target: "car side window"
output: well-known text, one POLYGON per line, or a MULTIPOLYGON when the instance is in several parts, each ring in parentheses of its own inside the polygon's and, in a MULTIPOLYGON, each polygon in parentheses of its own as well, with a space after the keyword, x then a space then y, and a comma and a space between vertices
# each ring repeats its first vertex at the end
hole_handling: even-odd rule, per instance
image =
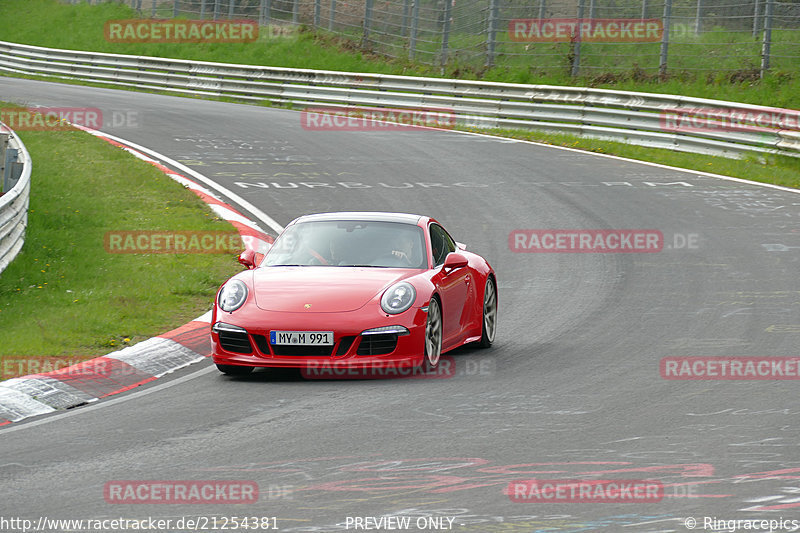
POLYGON ((431 244, 434 266, 438 266, 443 264, 448 254, 456 250, 456 244, 443 228, 436 224, 431 224, 430 229, 431 244))

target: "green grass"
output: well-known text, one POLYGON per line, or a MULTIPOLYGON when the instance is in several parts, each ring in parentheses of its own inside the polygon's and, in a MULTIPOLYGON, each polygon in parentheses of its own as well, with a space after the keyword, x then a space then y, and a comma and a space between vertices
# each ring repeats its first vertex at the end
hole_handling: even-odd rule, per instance
POLYGON ((178 327, 209 309, 217 287, 240 268, 232 254, 130 254, 106 253, 103 240, 107 231, 152 230, 232 231, 230 224, 217 218, 201 199, 147 163, 91 135, 76 131, 18 132, 34 160, 26 242, 20 254, 0 276, 0 356, 97 356, 178 327))

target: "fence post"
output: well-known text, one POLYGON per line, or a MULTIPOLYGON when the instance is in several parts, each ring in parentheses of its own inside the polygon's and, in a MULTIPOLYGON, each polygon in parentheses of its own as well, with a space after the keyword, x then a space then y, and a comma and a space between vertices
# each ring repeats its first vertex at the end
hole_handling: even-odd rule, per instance
POLYGON ((663 32, 660 52, 659 73, 662 77, 666 75, 667 71, 669 36, 670 28, 671 6, 672 0, 664 0, 663 19, 663 32))
POLYGON ((363 26, 362 41, 361 45, 363 49, 364 48, 368 47, 369 38, 373 8, 374 0, 366 0, 365 4, 363 26))
POLYGON ((214 0, 214 8, 213 19, 214 21, 218 20, 220 9, 220 0, 214 0))
POLYGON ((229 20, 234 18, 235 8, 235 0, 229 0, 229 11, 228 16, 229 20))
POLYGON ((154 18, 156 17, 157 1, 158 0, 153 0, 152 3, 152 17, 154 18))
POLYGON ((448 57, 448 51, 450 27, 452 0, 444 0, 444 21, 441 54, 441 66, 443 70, 446 66, 448 57))
POLYGON ((589 13, 589 19, 593 21, 596 17, 596 4, 595 0, 590 0, 589 13))
POLYGON ((771 37, 772 26, 773 6, 773 0, 766 0, 764 19, 764 32, 762 46, 761 68, 760 77, 764 78, 770 67, 770 59, 771 37))
POLYGON ((760 25, 759 24, 760 20, 759 13, 761 5, 760 0, 755 0, 753 17, 752 34, 755 39, 757 37, 760 25))
POLYGON ((572 55, 571 76, 574 77, 578 76, 580 69, 581 36, 582 20, 584 16, 584 0, 578 0, 578 6, 576 31, 572 36, 572 42, 573 46, 572 55))
POLYGON ((538 17, 540 20, 545 18, 545 4, 546 0, 540 0, 539 8, 538 17))
POLYGON ((202 21, 205 17, 206 5, 206 0, 201 0, 200 13, 200 18, 202 21))
POLYGON ((270 23, 270 4, 268 0, 261 0, 260 9, 260 13, 259 22, 260 26, 268 26, 270 23))
POLYGON ((320 26, 321 6, 321 0, 315 0, 314 15, 314 20, 313 22, 314 28, 318 28, 320 26))
POLYGON ((294 0, 293 2, 293 6, 292 21, 294 25, 298 24, 299 20, 299 0, 294 0))
POLYGON ((329 32, 334 30, 335 16, 336 4, 336 0, 331 0, 329 18, 328 24, 328 28, 329 32))
POLYGON ((699 35, 702 31, 702 18, 703 0, 697 0, 696 12, 695 25, 695 35, 699 35))
POLYGON ((408 21, 411 4, 412 0, 404 0, 403 6, 402 23, 401 28, 401 32, 400 37, 406 37, 408 30, 408 21))
POLYGON ((486 66, 491 68, 494 64, 495 51, 496 43, 496 38, 499 10, 499 0, 490 0, 487 34, 487 51, 486 66))
POLYGON ((411 25, 409 41, 409 60, 414 61, 417 36, 417 32, 419 15, 419 8, 420 0, 413 0, 412 10, 411 25))
POLYGON ((642 3, 642 8, 641 19, 643 20, 647 18, 648 2, 648 0, 643 0, 642 3))
POLYGON ((179 0, 174 0, 173 5, 173 18, 177 18, 178 17, 179 9, 179 0))

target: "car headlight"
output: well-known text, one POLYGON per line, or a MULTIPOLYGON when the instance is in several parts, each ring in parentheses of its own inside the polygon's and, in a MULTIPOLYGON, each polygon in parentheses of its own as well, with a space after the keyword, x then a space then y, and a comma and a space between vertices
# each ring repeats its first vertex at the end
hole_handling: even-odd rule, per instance
POLYGON ((416 292, 413 286, 407 282, 399 282, 386 290, 381 299, 381 307, 387 314, 398 314, 403 312, 410 308, 416 298, 416 292))
POLYGON ((232 312, 242 306, 246 299, 248 291, 247 292, 247 287, 241 280, 233 280, 226 283, 221 290, 218 297, 218 304, 221 309, 226 312, 232 312))

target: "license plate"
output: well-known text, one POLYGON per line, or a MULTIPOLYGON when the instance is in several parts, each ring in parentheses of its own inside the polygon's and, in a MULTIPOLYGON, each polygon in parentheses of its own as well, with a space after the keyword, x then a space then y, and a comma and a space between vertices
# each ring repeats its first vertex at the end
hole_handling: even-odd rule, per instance
POLYGON ((273 345, 334 345, 334 336, 332 331, 270 331, 270 343, 273 345))

